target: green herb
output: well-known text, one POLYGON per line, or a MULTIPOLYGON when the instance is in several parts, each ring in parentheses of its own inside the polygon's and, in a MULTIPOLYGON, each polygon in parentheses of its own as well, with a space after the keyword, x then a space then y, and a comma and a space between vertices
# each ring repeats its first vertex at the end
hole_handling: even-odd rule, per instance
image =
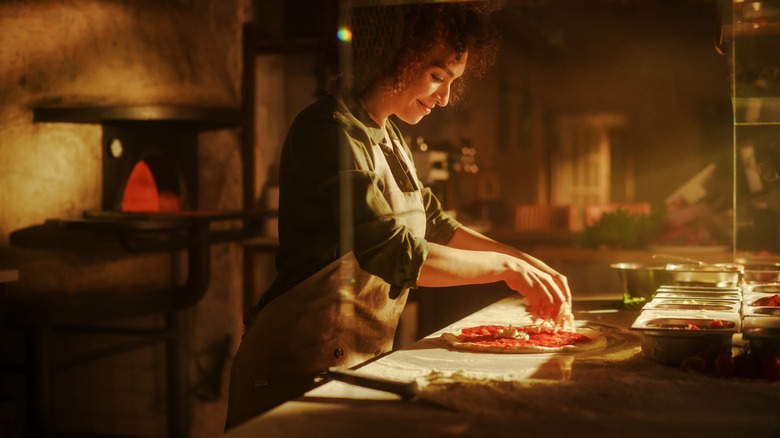
POLYGON ((662 215, 655 211, 649 215, 632 214, 623 209, 619 209, 613 212, 604 213, 596 223, 582 231, 579 237, 579 241, 582 246, 591 248, 604 247, 619 249, 639 249, 645 247, 658 233, 662 225, 662 215))

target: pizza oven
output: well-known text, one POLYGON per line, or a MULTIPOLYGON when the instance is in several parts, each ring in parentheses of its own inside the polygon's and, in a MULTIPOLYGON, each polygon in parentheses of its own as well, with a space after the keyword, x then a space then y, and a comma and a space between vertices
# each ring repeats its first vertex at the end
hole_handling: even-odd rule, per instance
POLYGON ((102 209, 107 210, 134 211, 152 211, 171 212, 197 209, 197 134, 189 129, 184 130, 169 126, 144 125, 138 126, 134 124, 107 124, 103 127, 102 150, 102 209))
POLYGON ((173 212, 198 209, 198 178, 197 139, 199 131, 236 126, 241 118, 236 110, 167 106, 126 106, 122 107, 52 108, 39 108, 35 110, 35 122, 101 123, 102 129, 102 189, 101 208, 106 211, 143 212, 173 212))
MULTIPOLYGON (((241 121, 240 110, 165 106, 124 106, 120 107, 34 108, 34 122, 99 124, 102 128, 100 162, 100 207, 75 216, 48 218, 43 223, 16 230, 9 235, 10 243, 22 251, 35 251, 36 257, 19 258, 20 281, 5 295, 5 325, 23 333, 28 347, 20 349, 17 368, 25 374, 26 426, 31 436, 47 436, 56 427, 55 407, 67 404, 69 400, 92 400, 92 393, 65 390, 52 376, 76 367, 84 367, 84 372, 101 372, 101 360, 132 351, 144 358, 156 355, 148 347, 164 344, 166 360, 154 364, 152 371, 128 369, 127 374, 148 376, 164 374, 167 436, 188 436, 190 417, 188 401, 192 390, 187 373, 190 358, 185 341, 189 335, 180 313, 202 299, 211 281, 211 245, 239 241, 255 235, 257 230, 247 222, 256 216, 247 211, 203 211, 198 206, 198 135, 205 130, 237 127, 241 121)), ((218 387, 200 385, 200 395, 218 393, 218 387)), ((225 354, 214 360, 214 367, 221 366, 225 354)), ((69 170, 80 177, 78 163, 69 170)))

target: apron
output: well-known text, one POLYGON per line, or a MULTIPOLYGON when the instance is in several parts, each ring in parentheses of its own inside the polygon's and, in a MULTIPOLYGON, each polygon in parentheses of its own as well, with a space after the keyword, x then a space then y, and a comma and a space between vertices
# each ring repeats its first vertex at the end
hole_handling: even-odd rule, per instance
MULTIPOLYGON (((232 427, 286 401, 297 397, 316 386, 314 377, 331 367, 351 367, 391 350, 399 319, 408 295, 408 287, 397 294, 391 294, 390 285, 380 278, 360 269, 354 255, 350 252, 283 293, 265 306, 250 325, 234 359, 230 380, 227 427, 232 427)), ((425 236, 426 218, 421 193, 411 160, 396 141, 386 138, 384 142, 372 145, 375 170, 385 181, 384 196, 401 224, 409 228, 415 237, 421 238, 425 236), (401 179, 400 187, 395 178, 401 179)))

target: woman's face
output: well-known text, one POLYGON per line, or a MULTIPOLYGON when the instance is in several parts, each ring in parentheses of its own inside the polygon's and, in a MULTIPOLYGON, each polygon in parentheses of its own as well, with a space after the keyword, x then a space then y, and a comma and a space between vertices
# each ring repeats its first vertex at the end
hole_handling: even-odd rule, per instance
POLYGON ((435 106, 446 106, 449 101, 451 86, 454 80, 462 76, 465 70, 467 61, 467 54, 463 54, 460 60, 456 62, 456 54, 454 50, 443 45, 439 45, 431 51, 424 61, 420 70, 403 89, 391 96, 388 101, 391 113, 396 115, 400 119, 409 124, 416 124, 425 116, 429 114, 435 106))

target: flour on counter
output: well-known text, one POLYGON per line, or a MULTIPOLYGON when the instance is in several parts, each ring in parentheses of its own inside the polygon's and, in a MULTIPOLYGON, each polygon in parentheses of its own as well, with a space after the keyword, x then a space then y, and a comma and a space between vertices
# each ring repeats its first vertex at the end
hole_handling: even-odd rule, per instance
POLYGON ((461 371, 450 373, 434 371, 419 379, 420 398, 449 408, 469 418, 500 423, 523 424, 525 418, 530 423, 539 418, 550 418, 552 411, 562 424, 551 426, 556 428, 556 433, 569 428, 572 433, 584 425, 596 428, 587 430, 595 436, 619 436, 622 431, 631 427, 652 426, 655 431, 668 428, 683 431, 689 425, 712 424, 706 430, 716 430, 721 427, 733 430, 756 430, 756 425, 766 425, 768 419, 776 417, 776 407, 780 405, 780 386, 768 382, 718 378, 684 372, 678 368, 659 365, 635 355, 618 366, 606 362, 577 365, 570 379, 562 381, 533 379, 515 380, 510 377, 485 377, 461 371), (734 412, 742 412, 738 418, 734 412))

